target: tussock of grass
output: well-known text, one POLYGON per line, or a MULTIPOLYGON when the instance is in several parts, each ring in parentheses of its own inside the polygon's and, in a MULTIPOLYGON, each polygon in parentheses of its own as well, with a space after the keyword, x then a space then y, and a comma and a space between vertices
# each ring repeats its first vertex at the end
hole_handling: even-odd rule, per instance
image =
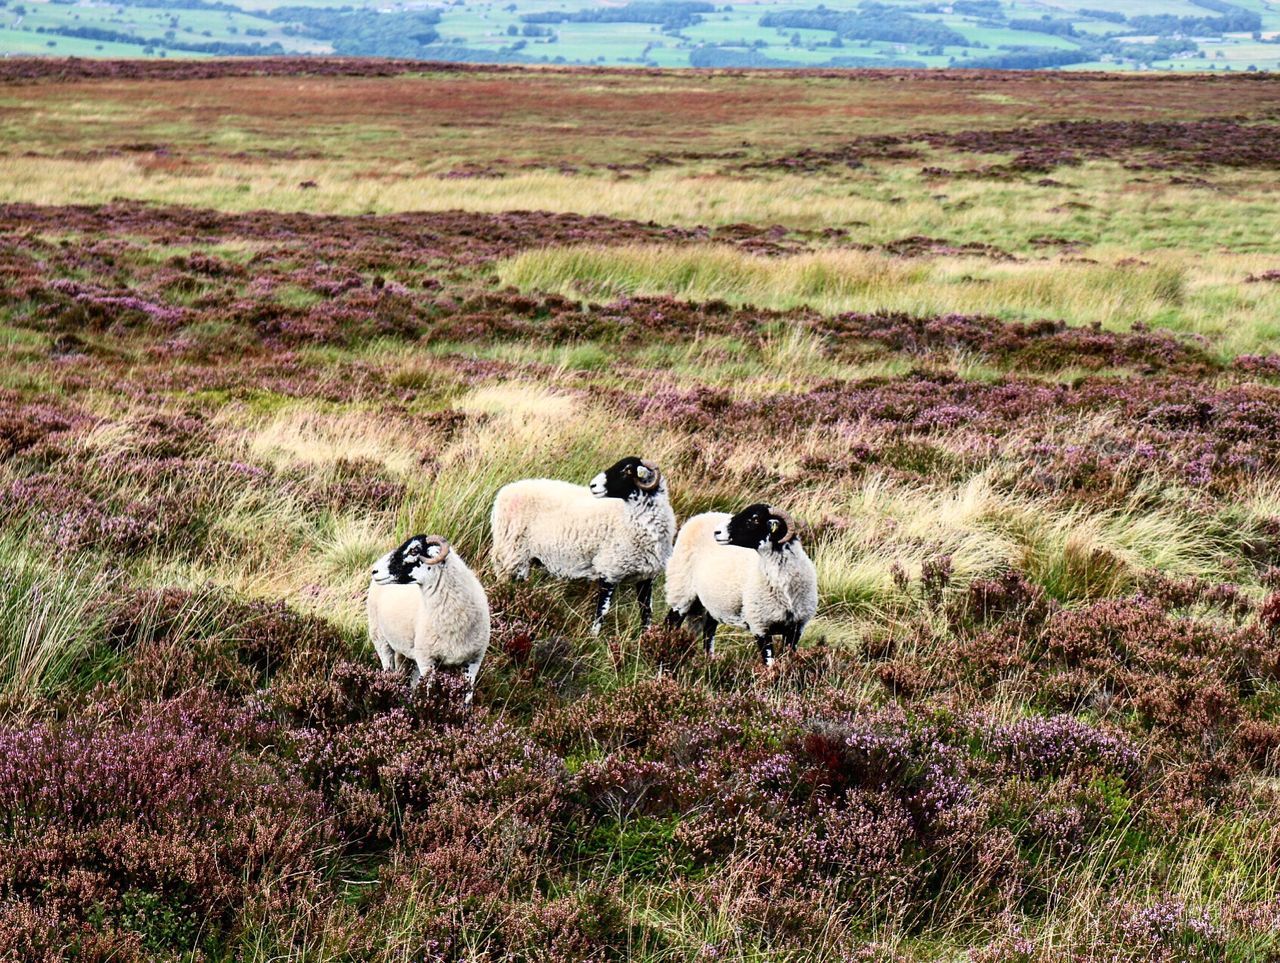
POLYGON ((72 565, 51 566, 36 558, 20 540, 8 535, 0 538, 0 695, 18 699, 52 689, 67 681, 78 660, 88 651, 101 624, 101 608, 96 602, 109 583, 100 564, 90 556, 76 556, 72 565))
POLYGON ((824 536, 813 548, 824 615, 873 619, 916 599, 913 593, 905 596, 892 578, 895 565, 918 587, 925 564, 946 557, 951 564, 950 591, 963 590, 972 580, 1012 568, 1023 570, 1053 596, 1069 602, 1118 595, 1131 590, 1142 573, 1155 569, 1172 575, 1218 575, 1219 559, 1232 546, 1206 522, 1195 523, 1173 512, 1145 509, 1136 504, 1095 511, 1055 508, 1048 499, 1016 495, 997 486, 987 471, 955 485, 922 490, 872 474, 851 493, 847 501, 832 503, 827 493, 816 493, 796 503, 802 517, 818 518, 833 511, 849 521, 847 527, 824 536))
MULTIPOLYGON (((1080 325, 1099 323, 1121 331, 1139 323, 1222 337, 1224 346, 1239 351, 1272 346, 1278 333, 1274 322, 1251 301, 1248 324, 1226 323, 1221 311, 1221 294, 1209 272, 1171 254, 1146 264, 1086 263, 1065 260, 1001 262, 975 258, 905 259, 865 251, 825 251, 778 258, 758 256, 723 245, 692 246, 640 245, 534 250, 517 256, 499 266, 500 280, 527 290, 549 290, 588 299, 665 294, 696 301, 716 299, 777 309, 808 307, 824 312, 903 312, 914 315, 985 314, 1019 320, 1058 318, 1080 325)), ((1260 290, 1255 297, 1268 301, 1276 295, 1260 290)))
POLYGON ((307 408, 293 408, 281 412, 254 431, 247 441, 248 453, 254 458, 279 467, 297 466, 318 469, 341 460, 361 460, 382 464, 387 470, 399 474, 409 474, 417 465, 415 450, 421 441, 404 422, 381 417, 371 412, 324 413, 307 408))

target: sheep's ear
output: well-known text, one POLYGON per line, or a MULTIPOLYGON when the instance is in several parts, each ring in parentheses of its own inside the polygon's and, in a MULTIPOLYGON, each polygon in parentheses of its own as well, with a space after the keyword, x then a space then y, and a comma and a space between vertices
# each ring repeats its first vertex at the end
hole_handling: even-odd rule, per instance
POLYGON ((779 546, 792 542, 797 536, 797 526, 791 516, 782 510, 773 510, 769 523, 769 531, 775 538, 779 546), (780 532, 782 537, 777 537, 780 532))
POLYGON ((636 467, 635 472, 638 486, 644 491, 652 491, 657 488, 660 477, 660 473, 656 465, 642 461, 636 467))

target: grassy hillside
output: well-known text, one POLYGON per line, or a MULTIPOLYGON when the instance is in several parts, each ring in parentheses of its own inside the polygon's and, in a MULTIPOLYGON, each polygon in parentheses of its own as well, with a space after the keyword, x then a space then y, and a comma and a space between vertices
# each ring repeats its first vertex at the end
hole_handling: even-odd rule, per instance
POLYGON ((1280 67, 1280 7, 1268 0, 1163 3, 1071 0, 958 0, 954 3, 868 0, 824 5, 796 0, 725 4, 688 0, 649 0, 603 5, 585 0, 473 0, 436 6, 261 0, 130 0, 126 3, 0 0, 0 54, 41 54, 59 56, 135 56, 329 54, 399 57, 449 61, 723 67, 854 67, 865 66, 1158 69, 1221 71, 1280 67))
POLYGON ((921 961, 1268 961, 1280 955, 1280 242, 1273 228, 1280 86, 1258 76, 899 72, 839 74, 473 68, 278 59, 253 62, 0 62, 0 960, 47 961, 921 961), (714 660, 689 629, 640 628, 633 586, 624 586, 599 638, 589 634, 596 590, 537 572, 517 584, 494 575, 487 518, 496 488, 522 476, 585 480, 628 453, 660 464, 678 517, 765 501, 794 514, 818 575, 820 606, 796 653, 765 669, 749 634, 722 627, 714 660), (416 531, 445 534, 489 589, 493 638, 471 708, 450 672, 417 690, 379 669, 365 634, 364 596, 370 562, 416 531))

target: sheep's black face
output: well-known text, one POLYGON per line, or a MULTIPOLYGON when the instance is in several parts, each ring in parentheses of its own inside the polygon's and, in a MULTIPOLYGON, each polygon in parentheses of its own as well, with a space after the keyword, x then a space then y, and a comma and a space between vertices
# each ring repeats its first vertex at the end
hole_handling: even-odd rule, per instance
POLYGON ((787 515, 772 510, 768 505, 760 503, 746 508, 731 517, 713 536, 719 544, 755 549, 769 545, 776 549, 780 549, 795 537, 794 524, 787 515))
POLYGON ((426 575, 444 561, 449 552, 449 545, 437 536, 416 535, 408 539, 400 546, 377 561, 371 571, 371 579, 380 584, 409 584, 415 582, 422 582, 426 575))
POLYGON ((591 480, 589 487, 593 495, 600 498, 617 498, 625 500, 655 495, 661 489, 661 474, 656 465, 633 456, 621 460, 591 480))

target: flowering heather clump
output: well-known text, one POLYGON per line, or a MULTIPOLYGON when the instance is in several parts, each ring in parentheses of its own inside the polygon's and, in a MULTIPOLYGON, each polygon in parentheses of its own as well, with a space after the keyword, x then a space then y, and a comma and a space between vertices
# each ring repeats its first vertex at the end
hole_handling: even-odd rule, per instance
POLYGON ((139 297, 127 289, 111 290, 68 280, 56 280, 44 290, 39 317, 49 327, 56 330, 112 331, 137 326, 144 326, 156 329, 174 329, 187 318, 184 309, 171 307, 139 297))
POLYGON ((346 652, 346 641, 331 625, 314 616, 303 616, 287 608, 283 602, 243 601, 213 589, 198 591, 167 589, 129 593, 122 598, 102 599, 110 612, 104 628, 104 641, 113 651, 132 657, 124 680, 134 691, 152 698, 185 692, 192 678, 202 679, 206 685, 242 695, 252 694, 267 677, 292 664, 311 672, 320 671, 346 652))
POLYGON ((48 928, 73 939, 82 923, 89 920, 106 932, 129 933, 142 920, 141 940, 157 951, 177 950, 192 946, 204 927, 213 922, 224 933, 248 899, 264 899, 278 911, 319 883, 313 854, 329 840, 329 825, 316 794, 310 792, 290 773, 258 759, 250 748, 266 736, 246 713, 212 696, 199 694, 139 708, 132 719, 102 718, 63 722, 10 723, 0 731, 0 894, 5 902, 41 907, 48 928), (138 915, 149 904, 164 911, 153 916, 138 915))
MULTIPOLYGON (((525 737, 505 724, 468 713, 461 698, 466 686, 461 678, 441 672, 431 683, 410 692, 405 676, 379 671, 369 664, 337 663, 327 679, 300 672, 265 695, 264 709, 282 718, 306 778, 335 805, 343 835, 354 846, 377 847, 408 834, 422 844, 428 831, 447 838, 468 828, 460 825, 442 826, 432 821, 440 806, 488 803, 500 806, 504 821, 537 819, 540 826, 557 811, 563 771, 555 758, 529 744, 525 737)), ((501 826, 481 821, 470 829, 501 833, 501 826)), ((464 816, 457 812, 450 817, 455 823, 464 816)))
POLYGON ((1259 610, 1259 620, 1262 626, 1274 636, 1280 635, 1280 592, 1269 595, 1259 610))
POLYGON ((1085 770, 1097 766, 1109 772, 1133 773, 1139 765, 1139 756, 1127 739, 1094 728, 1071 716, 1056 716, 1049 718, 1031 718, 994 730, 990 735, 990 750, 1003 756, 1018 773, 1028 778, 1039 778, 1045 775, 1061 776, 1069 772, 1085 770))
MULTIPOLYGON (((983 630, 946 653, 926 676, 925 690, 937 691, 955 686, 977 695, 1016 679, 1029 700, 1049 711, 1077 711, 1086 707, 1123 723, 1131 734, 1149 739, 1172 758, 1205 760, 1234 769, 1267 762, 1272 738, 1264 724, 1269 721, 1269 708, 1251 698, 1258 687, 1280 677, 1276 649, 1258 623, 1224 624, 1207 620, 1173 617, 1156 601, 1140 596, 1129 599, 1106 599, 1081 608, 1053 610, 1043 622, 1008 621, 983 630)), ((912 662, 895 667, 895 675, 912 673, 912 662)), ((1207 782, 1200 787, 1209 793, 1217 790, 1207 782)))
POLYGON ((960 623, 971 621, 981 625, 1012 619, 1031 624, 1040 624, 1054 608, 1042 588, 1029 582, 1024 574, 1015 570, 1009 570, 992 579, 976 579, 970 582, 965 599, 955 607, 954 619, 960 623))
POLYGON ((54 474, 41 474, 19 479, 0 489, 0 518, 25 519, 61 552, 92 548, 121 553, 137 553, 176 536, 195 521, 187 504, 171 496, 148 496, 138 499, 123 499, 106 496, 98 497, 68 486, 68 478, 54 474))
POLYGON ((91 547, 120 553, 141 551, 160 538, 165 528, 162 518, 166 505, 150 502, 126 502, 118 507, 98 501, 91 496, 67 487, 66 479, 53 475, 38 475, 14 481, 0 491, 0 515, 10 518, 31 517, 55 547, 64 552, 91 547))
POLYGON ((1243 617, 1252 613, 1256 606, 1239 585, 1219 582, 1190 576, 1179 579, 1170 578, 1153 572, 1145 575, 1140 581, 1140 589, 1143 595, 1158 601, 1167 608, 1188 608, 1196 604, 1210 605, 1237 617, 1243 617))
POLYGON ((401 502, 404 497, 406 489, 404 484, 388 476, 381 462, 372 459, 340 458, 333 464, 328 477, 317 481, 309 471, 302 469, 285 472, 275 482, 294 491, 313 505, 339 512, 355 509, 366 511, 382 511, 401 502))
POLYGON ((46 402, 25 402, 12 391, 0 391, 0 463, 20 455, 37 462, 58 456, 73 433, 92 424, 92 420, 86 415, 60 405, 46 402))
POLYGON ((1126 905, 1118 906, 1112 933, 1122 949, 1111 958, 1118 960, 1155 961, 1162 963, 1205 963, 1223 959, 1227 950, 1227 933, 1202 909, 1198 911, 1175 899, 1170 899, 1152 905, 1139 907, 1126 905))
POLYGON ((921 579, 921 589, 926 602, 935 608, 941 605, 944 593, 950 584, 953 570, 953 563, 951 557, 946 555, 928 559, 922 564, 921 579))

